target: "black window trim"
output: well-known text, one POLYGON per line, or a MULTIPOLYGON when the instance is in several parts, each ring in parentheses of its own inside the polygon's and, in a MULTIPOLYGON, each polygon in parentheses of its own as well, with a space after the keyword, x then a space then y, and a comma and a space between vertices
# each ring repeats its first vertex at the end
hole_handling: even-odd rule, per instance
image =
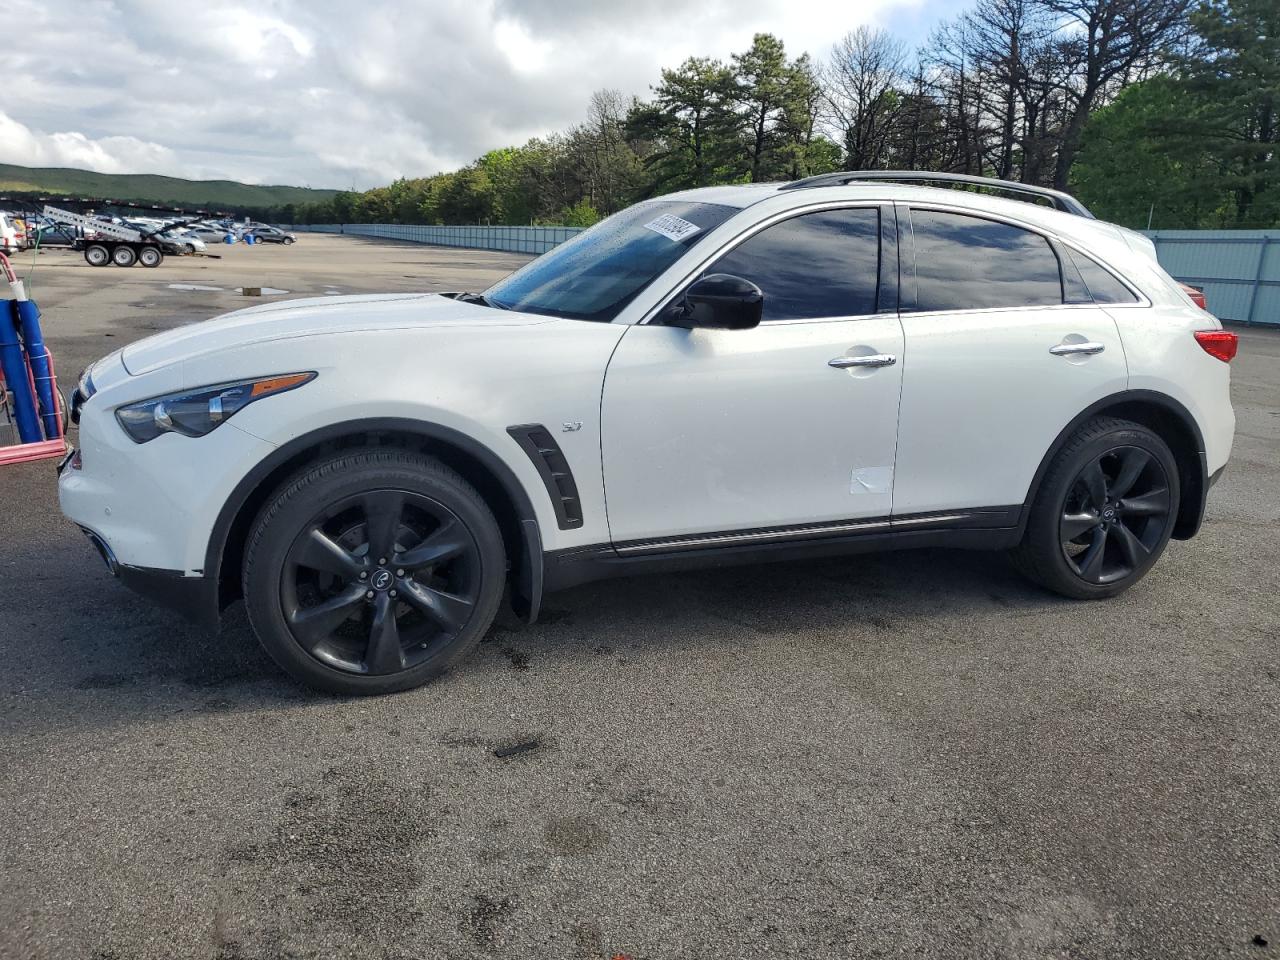
POLYGON ((1152 301, 1132 284, 1094 256, 1086 252, 1079 243, 1058 236, 1039 226, 1004 215, 962 206, 933 202, 922 203, 907 200, 896 202, 900 235, 899 256, 901 267, 901 314, 917 317, 1038 310, 1060 310, 1090 308, 1121 308, 1150 307, 1152 301), (916 250, 911 215, 914 210, 950 213, 986 220, 1025 230, 1041 237, 1048 243, 1059 261, 1061 285, 1063 265, 1059 245, 1081 254, 1105 269, 1137 298, 1137 302, 1126 304, 1099 304, 1092 300, 1085 302, 1065 302, 1058 304, 968 308, 924 311, 913 309, 918 300, 918 284, 916 274, 916 250))
MULTIPOLYGON (((689 285, 712 263, 764 230, 778 223, 808 214, 832 210, 870 208, 878 209, 880 222, 879 273, 877 280, 877 310, 871 313, 836 317, 796 318, 765 321, 761 325, 776 326, 800 324, 828 323, 870 319, 898 312, 897 308, 886 310, 880 299, 890 293, 886 289, 886 270, 896 266, 900 253, 899 232, 901 228, 893 201, 871 200, 830 200, 798 207, 791 207, 768 216, 725 241, 705 256, 673 286, 668 294, 659 298, 655 305, 642 316, 636 325, 649 325, 686 290, 689 285), (885 226, 890 219, 894 224, 891 237, 885 226), (886 242, 891 238, 894 244, 893 251, 886 250, 886 242)), ((892 293, 896 299, 899 283, 892 282, 892 293)), ((732 223, 732 217, 725 224, 732 223)))
MULTIPOLYGON (((1136 298, 1134 302, 1128 303, 1106 303, 1100 304, 1094 301, 1094 305, 1109 308, 1127 308, 1148 307, 1152 305, 1150 299, 1134 284, 1096 256, 1090 253, 1080 243, 1064 240, 1058 240, 1071 254, 1077 254, 1084 257, 1109 274, 1136 298)), ((1085 282, 1086 290, 1089 285, 1085 282)))

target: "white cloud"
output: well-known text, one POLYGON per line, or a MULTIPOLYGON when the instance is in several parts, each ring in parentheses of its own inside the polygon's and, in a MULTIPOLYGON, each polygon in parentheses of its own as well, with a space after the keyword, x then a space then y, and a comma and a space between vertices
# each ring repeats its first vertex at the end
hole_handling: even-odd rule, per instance
POLYGON ((111 136, 93 139, 78 131, 67 131, 47 133, 31 129, 0 111, 0 162, 42 167, 72 167, 107 173, 158 172, 172 173, 183 168, 174 151, 160 144, 141 140, 131 136, 111 136))
POLYGON ((273 0, 7 0, 4 20, 23 42, 6 47, 5 117, 0 120, 0 160, 31 165, 72 165, 113 172, 159 172, 183 176, 360 188, 459 166, 488 150, 580 123, 591 92, 604 86, 643 96, 665 68, 695 54, 724 57, 747 46, 758 30, 778 33, 793 54, 823 55, 846 30, 918 7, 923 0, 701 0, 434 0, 422 4, 393 0, 273 0))

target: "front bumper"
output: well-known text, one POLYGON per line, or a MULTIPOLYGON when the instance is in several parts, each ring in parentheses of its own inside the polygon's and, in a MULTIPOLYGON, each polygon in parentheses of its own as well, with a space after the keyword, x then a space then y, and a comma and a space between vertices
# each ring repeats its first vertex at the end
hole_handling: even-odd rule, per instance
MULTIPOLYGON (((114 409, 120 402, 130 402, 148 394, 157 395, 183 386, 177 375, 162 371, 146 378, 147 386, 139 387, 125 374, 111 386, 103 386, 87 401, 78 398, 75 404, 79 418, 78 457, 63 468, 58 479, 61 510, 69 519, 109 544, 119 565, 141 569, 180 571, 186 579, 216 573, 205 569, 207 549, 215 518, 239 480, 275 448, 227 423, 201 438, 167 434, 144 444, 135 444, 114 420, 114 409)), ((92 372, 96 384, 114 379, 118 360, 103 372, 97 365, 92 372)))
POLYGON ((215 578, 203 576, 187 576, 181 571, 133 566, 120 563, 108 543, 96 533, 86 528, 82 528, 111 573, 132 591, 159 605, 177 612, 195 624, 209 628, 217 628, 220 618, 218 585, 215 578))

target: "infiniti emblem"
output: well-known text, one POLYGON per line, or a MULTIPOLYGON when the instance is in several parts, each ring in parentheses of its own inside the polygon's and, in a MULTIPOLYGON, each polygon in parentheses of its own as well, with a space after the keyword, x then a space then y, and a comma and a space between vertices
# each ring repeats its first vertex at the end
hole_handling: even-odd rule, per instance
POLYGON ((1109 508, 1104 511, 1103 515, 1104 519, 1110 520, 1114 518, 1115 512, 1113 508, 1109 508))
POLYGON ((373 575, 370 582, 373 588, 377 590, 385 590, 390 587, 393 581, 393 575, 388 569, 379 569, 373 575))

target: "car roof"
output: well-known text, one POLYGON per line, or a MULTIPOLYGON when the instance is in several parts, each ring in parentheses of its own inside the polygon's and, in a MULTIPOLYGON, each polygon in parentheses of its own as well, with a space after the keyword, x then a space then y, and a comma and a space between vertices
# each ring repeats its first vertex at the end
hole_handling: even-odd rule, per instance
POLYGON ((785 183, 743 184, 689 189, 654 199, 661 200, 675 199, 719 204, 743 209, 767 201, 771 212, 792 207, 799 208, 832 201, 890 201, 959 207, 978 215, 985 213, 1017 221, 1078 242, 1085 246, 1118 244, 1130 249, 1149 243, 1142 235, 1110 223, 1061 211, 1047 205, 967 190, 889 182, 857 182, 848 184, 784 190, 785 183))
MULTIPOLYGON (((896 202, 954 207, 977 216, 989 215, 1021 224, 1057 236, 1111 265, 1121 262, 1138 265, 1147 282, 1140 284, 1148 291, 1169 286, 1156 264, 1155 250, 1151 240, 1138 232, 1087 216, 1065 212, 1043 204, 964 189, 925 186, 888 181, 867 181, 799 189, 780 183, 743 184, 689 189, 653 199, 704 202, 746 209, 758 206, 765 216, 825 203, 840 202, 896 202)), ((1133 280, 1131 269, 1123 272, 1133 280)))

